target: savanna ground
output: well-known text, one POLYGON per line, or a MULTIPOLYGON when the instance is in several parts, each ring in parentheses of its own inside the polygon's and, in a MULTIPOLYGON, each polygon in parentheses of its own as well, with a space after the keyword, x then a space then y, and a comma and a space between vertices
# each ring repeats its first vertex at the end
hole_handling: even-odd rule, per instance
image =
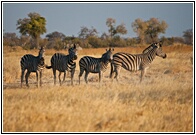
MULTIPOLYGON (((53 75, 51 69, 44 69, 43 74, 43 86, 40 88, 36 88, 36 82, 35 73, 31 73, 29 81, 30 89, 25 86, 20 89, 20 58, 25 54, 29 53, 37 55, 39 50, 26 51, 19 48, 8 48, 4 47, 3 58, 3 131, 6 132, 193 132, 194 121, 193 108, 193 50, 192 46, 178 45, 172 46, 164 46, 163 51, 167 53, 167 58, 163 59, 157 56, 147 71, 142 83, 139 83, 140 72, 132 73, 121 69, 120 76, 118 84, 115 79, 113 82, 109 79, 110 65, 104 75, 103 80, 101 84, 98 83, 98 74, 90 74, 88 78, 90 84, 86 85, 84 81, 84 74, 81 78, 81 85, 78 84, 79 67, 78 62, 82 56, 87 55, 98 57, 105 52, 105 48, 93 49, 87 49, 79 50, 76 71, 74 77, 74 86, 70 85, 69 74, 65 82, 62 86, 57 85, 53 86, 53 75)), ((119 52, 141 53, 145 47, 115 48, 114 53, 119 52)), ((45 56, 46 64, 50 65, 50 58, 56 51, 46 49, 45 56)), ((66 54, 68 51, 60 51, 66 54)))

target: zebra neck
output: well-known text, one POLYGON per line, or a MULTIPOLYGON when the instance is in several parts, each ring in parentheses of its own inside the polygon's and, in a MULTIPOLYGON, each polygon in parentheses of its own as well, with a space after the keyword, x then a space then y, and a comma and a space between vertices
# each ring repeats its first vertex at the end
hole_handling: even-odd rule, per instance
POLYGON ((43 54, 39 53, 39 55, 37 56, 40 60, 43 56, 43 54))
POLYGON ((148 52, 145 54, 144 55, 144 56, 150 63, 155 59, 156 55, 156 49, 152 49, 152 50, 148 52))
POLYGON ((101 59, 100 57, 100 62, 105 63, 109 63, 109 60, 105 59, 107 58, 102 57, 101 59))
POLYGON ((73 65, 73 64, 77 63, 75 62, 71 59, 69 59, 69 64, 73 65))
POLYGON ((101 66, 103 67, 107 67, 109 62, 110 61, 101 61, 101 66))

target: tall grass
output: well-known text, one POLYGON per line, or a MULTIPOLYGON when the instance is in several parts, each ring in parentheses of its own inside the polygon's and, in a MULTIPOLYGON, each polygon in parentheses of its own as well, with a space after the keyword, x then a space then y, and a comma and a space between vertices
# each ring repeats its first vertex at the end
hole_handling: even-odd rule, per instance
MULTIPOLYGON (((31 88, 20 88, 20 69, 19 62, 24 53, 14 55, 14 51, 11 56, 7 51, 3 58, 3 114, 3 131, 6 132, 193 132, 193 66, 190 59, 192 56, 192 47, 188 46, 175 46, 173 47, 164 47, 163 49, 167 54, 167 59, 163 59, 158 57, 153 61, 144 78, 142 83, 139 83, 139 78, 140 72, 131 73, 122 69, 118 84, 114 79, 113 83, 109 78, 110 68, 104 74, 103 81, 99 84, 97 74, 89 74, 89 83, 87 86, 82 76, 81 85, 78 84, 78 75, 79 71, 77 59, 77 66, 74 78, 74 86, 70 86, 70 77, 66 78, 66 82, 61 86, 57 85, 53 86, 53 77, 52 70, 44 70, 43 77, 43 88, 36 88, 36 81, 35 76, 32 72, 29 82, 31 88)), ((99 49, 84 49, 79 52, 79 59, 85 55, 89 55, 98 57, 105 52, 105 48, 99 49)), ((115 52, 123 51, 121 52, 137 53, 142 52, 143 48, 140 48, 115 48, 115 52)), ((50 59, 54 50, 46 50, 46 63, 50 65, 50 59)))

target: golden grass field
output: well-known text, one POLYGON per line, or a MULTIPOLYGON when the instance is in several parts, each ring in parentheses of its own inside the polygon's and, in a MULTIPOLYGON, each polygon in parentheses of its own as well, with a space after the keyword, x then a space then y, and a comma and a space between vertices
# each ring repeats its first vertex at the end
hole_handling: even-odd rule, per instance
MULTIPOLYGON (((166 59, 156 57, 147 71, 142 83, 139 83, 140 71, 132 73, 122 69, 120 73, 119 83, 114 80, 113 82, 109 79, 110 65, 104 74, 102 82, 98 84, 98 74, 89 74, 89 84, 85 85, 84 74, 81 78, 81 85, 78 84, 79 67, 78 62, 82 56, 87 55, 99 57, 104 53, 106 48, 92 49, 85 49, 78 51, 78 57, 76 71, 74 77, 74 86, 70 86, 70 79, 68 75, 66 82, 61 86, 53 84, 53 75, 51 69, 44 69, 43 74, 43 85, 40 89, 36 87, 36 78, 35 73, 31 73, 29 81, 30 89, 25 86, 20 89, 20 58, 25 54, 30 53, 34 55, 38 55, 38 50, 25 51, 19 48, 10 48, 4 47, 3 58, 3 132, 193 132, 194 121, 193 116, 193 46, 175 45, 172 46, 164 46, 163 51, 168 54, 166 59)), ((115 48, 114 53, 119 52, 140 53, 146 46, 141 47, 115 48)), ((50 65, 50 59, 53 54, 58 51, 46 49, 45 56, 46 64, 50 65)), ((66 54, 68 51, 59 51, 66 54)))

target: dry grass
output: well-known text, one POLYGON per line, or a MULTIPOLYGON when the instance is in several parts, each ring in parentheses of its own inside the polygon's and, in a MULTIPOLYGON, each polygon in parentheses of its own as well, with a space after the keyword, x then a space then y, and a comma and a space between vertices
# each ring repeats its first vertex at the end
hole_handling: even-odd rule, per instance
MULTIPOLYGON (((168 59, 156 58, 148 70, 141 85, 139 79, 140 72, 131 73, 121 69, 119 84, 114 79, 113 83, 109 78, 109 68, 104 75, 103 80, 101 84, 97 83, 98 75, 94 74, 89 74, 89 85, 85 84, 82 76, 81 85, 78 85, 78 78, 79 68, 77 59, 77 66, 74 78, 74 87, 70 86, 70 78, 66 78, 66 82, 61 86, 53 86, 53 79, 52 70, 45 69, 43 75, 43 88, 36 88, 35 74, 32 73, 29 80, 30 88, 20 88, 20 68, 19 61, 24 54, 32 52, 24 51, 12 52, 4 50, 3 65, 3 131, 6 132, 193 132, 193 67, 191 60, 193 54, 192 47, 188 46, 178 46, 164 47, 163 50, 167 53, 168 59)), ((100 49, 84 49, 79 52, 79 59, 84 55, 89 55, 99 57, 106 50, 102 48, 100 49)), ((121 52, 137 53, 141 52, 145 47, 137 48, 115 48, 115 52, 121 52)), ((55 51, 53 50, 46 50, 46 63, 50 65, 50 60, 51 56, 55 51)), ((31 53, 37 56, 37 51, 31 53)))

